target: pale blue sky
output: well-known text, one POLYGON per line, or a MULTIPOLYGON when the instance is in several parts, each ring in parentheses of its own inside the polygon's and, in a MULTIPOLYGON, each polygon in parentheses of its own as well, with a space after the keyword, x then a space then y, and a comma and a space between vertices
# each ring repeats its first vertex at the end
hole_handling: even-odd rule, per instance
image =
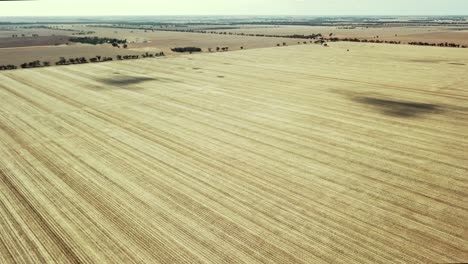
POLYGON ((35 16, 68 15, 74 16, 83 15, 176 15, 468 15, 468 0, 344 0, 124 0, 43 0, 20 2, 4 2, 0 1, 0 16, 35 16))

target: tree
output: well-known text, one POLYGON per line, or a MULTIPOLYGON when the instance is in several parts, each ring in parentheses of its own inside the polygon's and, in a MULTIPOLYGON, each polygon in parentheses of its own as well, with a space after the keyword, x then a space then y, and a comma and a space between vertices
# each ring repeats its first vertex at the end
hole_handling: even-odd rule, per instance
POLYGON ((48 61, 44 61, 43 64, 44 67, 46 67, 50 66, 50 62, 48 61))
POLYGON ((187 52, 191 53, 194 52, 202 52, 202 49, 197 47, 178 47, 170 49, 174 52, 178 52, 182 53, 187 52))
POLYGON ((242 46, 239 48, 242 50, 245 48, 242 46))
POLYGON ((65 65, 66 63, 66 59, 64 57, 60 57, 59 62, 56 62, 56 65, 65 65))
POLYGON ((97 60, 100 61, 101 60, 101 56, 97 55, 99 56, 96 56, 97 60))
POLYGON ((29 62, 28 65, 29 68, 35 67, 35 63, 33 62, 29 62))
POLYGON ((219 51, 220 49, 220 47, 216 47, 216 51, 219 51))

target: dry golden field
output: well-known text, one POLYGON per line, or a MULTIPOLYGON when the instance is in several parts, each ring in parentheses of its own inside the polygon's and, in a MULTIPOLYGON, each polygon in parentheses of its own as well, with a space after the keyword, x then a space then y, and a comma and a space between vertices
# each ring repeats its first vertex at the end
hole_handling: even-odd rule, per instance
POLYGON ((468 262, 468 55, 467 50, 378 44, 355 44, 340 42, 326 48, 316 45, 307 45, 140 60, 0 72, 0 263, 402 263, 468 262))
MULTIPOLYGON (((146 52, 154 53, 163 51, 168 55, 179 55, 172 52, 170 48, 193 46, 202 48, 206 52, 210 48, 215 51, 217 47, 229 47, 229 50, 250 49, 272 47, 285 43, 289 46, 311 40, 276 37, 257 37, 237 35, 228 35, 181 32, 151 30, 98 27, 90 25, 66 24, 62 25, 47 25, 51 27, 60 27, 60 29, 32 28, 25 28, 9 26, 0 26, 0 65, 14 64, 18 66, 23 63, 37 60, 50 62, 54 64, 61 57, 70 58, 83 57, 90 58, 98 55, 102 57, 106 56, 114 58, 118 55, 140 55, 146 52), (121 49, 115 48, 108 44, 96 46, 69 42, 67 37, 102 37, 122 39, 129 40, 129 49, 121 49), (81 32, 93 32, 95 33, 83 35, 72 35, 81 32), (38 34, 39 38, 31 38, 32 34, 38 34), (10 38, 14 34, 18 35, 18 38, 10 38), (22 38, 23 33, 26 37, 22 38)), ((461 26, 410 26, 364 27, 348 28, 341 26, 275 26, 253 25, 231 26, 235 29, 215 29, 221 25, 196 25, 169 29, 188 30, 186 29, 252 34, 260 34, 284 36, 297 34, 302 35, 316 34, 320 33, 327 37, 332 33, 334 37, 345 38, 376 39, 386 41, 416 42, 443 43, 447 42, 463 45, 468 45, 468 29, 461 26)))
POLYGON ((423 42, 438 43, 451 42, 459 44, 468 44, 468 28, 464 27, 432 26, 395 26, 373 27, 357 27, 353 28, 340 26, 273 26, 275 27, 253 28, 249 28, 214 30, 220 32, 227 32, 251 34, 289 35, 299 34, 307 35, 320 33, 326 37, 332 32, 334 37, 345 38, 349 38, 372 39, 379 36, 379 40, 396 41, 400 41, 403 43, 414 42, 423 42))
MULTIPOLYGON (((140 55, 146 52, 154 53, 163 51, 168 55, 179 55, 172 52, 170 48, 179 47, 186 47, 193 46, 202 48, 206 53, 210 47, 214 52, 217 47, 229 47, 230 50, 238 50, 242 47, 248 49, 270 47, 274 47, 278 44, 297 45, 297 41, 304 42, 300 39, 282 38, 258 37, 223 35, 217 35, 196 33, 178 32, 159 31, 151 32, 151 31, 123 29, 70 26, 69 29, 89 31, 95 31, 95 34, 84 35, 79 37, 106 37, 111 38, 126 39, 130 42, 128 49, 120 49, 113 47, 109 44, 99 45, 95 45, 72 43, 68 43, 71 45, 27 46, 36 43, 31 41, 20 45, 25 47, 10 47, 15 43, 12 41, 20 41, 24 38, 10 39, 12 38, 0 38, 0 65, 5 65, 10 64, 17 65, 36 60, 54 62, 58 61, 60 57, 70 58, 83 57, 89 58, 97 55, 115 57, 118 55, 140 55), (8 48, 1 48, 3 45, 8 45, 8 48)), ((14 33, 21 34, 22 30, 14 33)), ((56 30, 49 30, 49 34, 56 30)), ((62 30, 57 30, 57 32, 65 32, 62 30)), ((73 32, 68 32, 70 37, 73 32)), ((46 33, 40 33, 46 35, 46 33)))
MULTIPOLYGON (((259 37, 255 37, 236 35, 218 35, 198 33, 150 30, 138 29, 129 29, 115 28, 75 26, 74 29, 87 31, 91 30, 96 32, 87 36, 94 37, 92 36, 103 37, 125 39, 129 40, 129 49, 134 50, 143 50, 149 48, 158 48, 169 53, 171 48, 176 47, 193 46, 203 48, 205 51, 209 48, 223 47, 227 46, 232 50, 239 50, 241 46, 249 49, 254 48, 274 47, 278 44, 286 43, 289 45, 297 44, 298 41, 305 41, 302 39, 259 37)), ((261 27, 256 29, 262 31, 269 28, 261 27)))
MULTIPOLYGON (((58 61, 60 57, 70 58, 83 57, 90 58, 98 55, 103 57, 107 56, 115 58, 118 55, 141 55, 145 52, 133 50, 113 48, 111 45, 100 45, 78 44, 74 44, 70 45, 50 46, 17 47, 11 48, 0 48, 0 65, 8 65, 6 64, 20 65, 25 62, 28 62, 36 60, 44 61, 48 61, 52 64, 58 61)), ((158 52, 162 51, 156 48, 147 50, 149 52, 158 52)))

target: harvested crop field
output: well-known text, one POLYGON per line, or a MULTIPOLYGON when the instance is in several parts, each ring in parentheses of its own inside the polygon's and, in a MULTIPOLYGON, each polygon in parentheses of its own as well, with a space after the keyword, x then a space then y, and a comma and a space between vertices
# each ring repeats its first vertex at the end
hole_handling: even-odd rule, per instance
POLYGON ((298 34, 301 35, 307 35, 319 33, 327 37, 332 33, 334 37, 345 38, 374 39, 378 36, 378 40, 393 41, 400 41, 404 43, 413 42, 445 43, 445 42, 461 44, 468 44, 468 31, 463 27, 432 26, 394 27, 396 26, 380 27, 352 27, 328 26, 275 26, 277 27, 255 28, 246 28, 232 29, 214 30, 220 32, 225 32, 252 34, 258 34, 277 35, 281 36, 298 34))
MULTIPOLYGON (((132 50, 115 48, 110 45, 99 45, 77 44, 70 45, 50 46, 19 47, 9 48, 0 48, 0 65, 4 65, 8 64, 19 65, 25 62, 28 62, 36 60, 44 61, 48 61, 53 64, 58 61, 59 61, 60 57, 71 58, 84 57, 89 58, 97 56, 107 56, 115 58, 118 55, 140 55, 144 52, 132 50)), ((156 49, 148 50, 148 51, 152 52, 161 51, 156 49)))
POLYGON ((243 263, 399 263, 468 262, 468 74, 468 53, 461 49, 343 43, 332 44, 330 48, 308 45, 140 60, 0 72, 0 263, 138 263, 243 263))
POLYGON ((60 45, 68 43, 68 39, 70 39, 66 36, 47 36, 45 37, 35 37, 13 38, 0 38, 0 48, 22 47, 39 46, 47 46, 60 45))

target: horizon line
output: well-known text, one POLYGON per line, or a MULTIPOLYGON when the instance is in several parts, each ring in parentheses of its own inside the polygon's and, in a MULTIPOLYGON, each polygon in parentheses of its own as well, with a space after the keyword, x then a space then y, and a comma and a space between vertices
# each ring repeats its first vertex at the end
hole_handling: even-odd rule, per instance
MULTIPOLYGON (((371 14, 322 14, 319 15, 315 14, 306 15, 302 14, 171 14, 161 15, 139 14, 135 14, 131 15, 127 14, 112 14, 108 15, 0 15, 0 19, 2 17, 111 17, 115 16, 128 17, 153 17, 162 16, 160 17, 169 16, 214 16, 212 17, 221 16, 268 16, 275 17, 282 16, 305 17, 334 17, 338 16, 345 17, 381 17, 385 16, 404 17, 422 17, 426 16, 443 17, 449 16, 468 17, 468 14, 379 14, 375 15, 371 14)), ((34 0, 0 0, 0 1, 36 1, 34 0)))

